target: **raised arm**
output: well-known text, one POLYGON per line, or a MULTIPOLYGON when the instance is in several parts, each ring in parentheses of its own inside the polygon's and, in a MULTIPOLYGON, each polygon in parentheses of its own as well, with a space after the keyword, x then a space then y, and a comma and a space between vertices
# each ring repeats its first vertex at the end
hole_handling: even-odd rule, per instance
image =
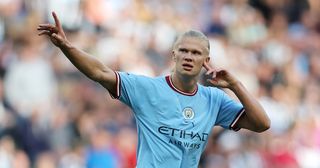
POLYGON ((212 85, 217 87, 224 88, 228 88, 233 91, 240 101, 244 107, 245 111, 245 112, 240 118, 236 124, 235 128, 243 128, 248 129, 252 131, 258 132, 262 132, 266 130, 270 127, 270 121, 266 113, 262 107, 259 103, 245 88, 240 81, 239 81, 232 75, 227 71, 225 70, 217 70, 210 68, 210 66, 206 63, 205 62, 204 67, 208 70, 207 74, 211 74, 212 73, 214 74, 212 78, 208 80, 212 85))
POLYGON ((51 12, 55 22, 55 25, 49 24, 41 24, 36 28, 39 32, 39 36, 45 35, 49 37, 52 43, 59 48, 75 67, 89 78, 94 81, 98 82, 104 87, 109 90, 112 95, 116 95, 116 75, 113 70, 112 70, 106 66, 100 61, 94 57, 75 47, 68 41, 57 16, 55 12, 51 12))

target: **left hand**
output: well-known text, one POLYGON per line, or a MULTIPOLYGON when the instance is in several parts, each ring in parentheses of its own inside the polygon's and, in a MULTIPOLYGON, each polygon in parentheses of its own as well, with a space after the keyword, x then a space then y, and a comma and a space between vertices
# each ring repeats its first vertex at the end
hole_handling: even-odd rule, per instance
POLYGON ((211 78, 206 80, 211 83, 213 86, 223 88, 227 88, 232 89, 232 87, 236 85, 238 82, 238 80, 230 73, 226 70, 222 69, 217 69, 211 68, 207 62, 205 62, 203 66, 206 70, 207 70, 206 75, 208 75, 212 74, 211 78))

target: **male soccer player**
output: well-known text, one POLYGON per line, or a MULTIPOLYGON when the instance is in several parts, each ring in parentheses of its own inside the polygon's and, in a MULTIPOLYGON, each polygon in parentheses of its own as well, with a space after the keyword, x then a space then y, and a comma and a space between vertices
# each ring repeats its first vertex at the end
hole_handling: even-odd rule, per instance
POLYGON ((226 70, 216 70, 209 67, 209 50, 210 48, 208 38, 200 32, 192 30, 186 32, 179 36, 173 46, 172 56, 175 63, 173 71, 170 75, 153 78, 127 73, 113 71, 93 57, 74 47, 67 39, 60 23, 55 13, 52 12, 55 21, 55 25, 47 24, 40 24, 37 29, 39 30, 39 35, 47 35, 51 40, 53 44, 60 48, 69 60, 83 73, 88 77, 93 80, 100 83, 114 98, 118 99, 130 107, 133 111, 136 120, 138 133, 137 168, 149 168, 153 167, 162 168, 197 168, 201 154, 205 148, 209 136, 213 126, 217 125, 237 131, 241 128, 248 129, 257 132, 261 132, 267 130, 270 126, 270 120, 261 106, 248 92, 241 83, 231 74, 226 70), (212 75, 209 81, 214 87, 205 87, 197 83, 202 66, 206 69, 208 74, 212 75), (237 103, 227 96, 223 91, 217 88, 227 88, 233 91, 241 103, 237 103))

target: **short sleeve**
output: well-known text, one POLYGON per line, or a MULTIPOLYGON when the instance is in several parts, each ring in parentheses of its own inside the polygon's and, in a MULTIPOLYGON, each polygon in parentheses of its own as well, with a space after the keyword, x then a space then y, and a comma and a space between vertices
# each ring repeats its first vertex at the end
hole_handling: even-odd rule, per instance
POLYGON ((220 90, 218 91, 220 92, 219 94, 221 97, 220 109, 219 110, 215 125, 218 125, 224 127, 222 128, 231 129, 237 131, 240 129, 235 127, 236 124, 239 119, 244 112, 244 109, 241 103, 237 102, 229 97, 226 93, 220 90))
POLYGON ((133 74, 122 72, 115 72, 116 74, 117 88, 116 95, 111 95, 113 98, 118 99, 130 107, 132 107, 134 98, 136 96, 136 92, 138 76, 133 74))

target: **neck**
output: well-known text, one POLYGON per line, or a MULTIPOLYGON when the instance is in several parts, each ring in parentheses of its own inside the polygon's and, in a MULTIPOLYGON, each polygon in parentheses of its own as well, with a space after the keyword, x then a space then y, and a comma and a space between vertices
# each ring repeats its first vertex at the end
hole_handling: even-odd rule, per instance
POLYGON ((171 76, 171 79, 174 86, 175 87, 180 90, 187 93, 192 93, 197 89, 197 85, 198 77, 188 77, 181 75, 177 73, 173 73, 171 76))

